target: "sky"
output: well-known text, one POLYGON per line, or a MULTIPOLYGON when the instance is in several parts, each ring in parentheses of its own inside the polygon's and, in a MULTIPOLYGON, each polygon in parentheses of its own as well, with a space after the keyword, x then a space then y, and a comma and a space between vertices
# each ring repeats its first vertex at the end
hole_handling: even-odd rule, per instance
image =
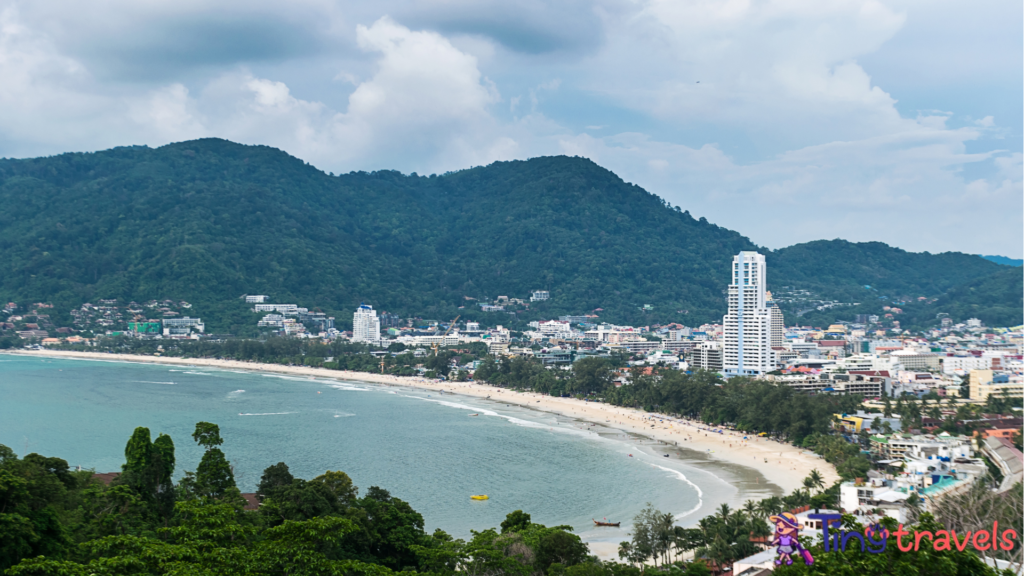
POLYGON ((907 250, 1024 256, 1022 133, 1024 122, 1024 9, 1020 0, 559 0, 422 0, 332 1, 194 0, 0 0, 0 157, 24 158, 137 144, 155 146, 207 136, 274 146, 332 173, 389 169, 428 174, 545 155, 584 156, 697 216, 734 230, 771 249, 817 239, 885 242, 907 250))

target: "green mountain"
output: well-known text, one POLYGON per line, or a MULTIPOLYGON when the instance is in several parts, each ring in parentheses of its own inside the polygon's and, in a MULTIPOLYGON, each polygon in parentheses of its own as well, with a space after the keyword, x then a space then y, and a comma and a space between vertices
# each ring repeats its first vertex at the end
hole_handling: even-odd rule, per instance
MULTIPOLYGON (((168 298, 188 300, 214 331, 246 332, 255 321, 238 298, 242 294, 269 294, 274 302, 293 303, 334 314, 344 326, 360 301, 405 316, 446 319, 458 314, 493 325, 569 313, 598 313, 603 320, 643 324, 673 321, 694 325, 722 318, 730 258, 738 251, 760 249, 740 234, 696 218, 583 158, 553 157, 507 162, 429 177, 386 171, 332 176, 276 149, 205 139, 156 148, 133 147, 24 160, 0 159, 0 255, 5 264, 0 283, 0 300, 53 302, 57 318, 86 301, 108 298, 140 301, 168 298), (476 302, 501 295, 524 299, 535 289, 551 290, 551 300, 534 304, 514 318, 500 312, 481 312, 476 302)), ((1006 268, 977 256, 961 254, 912 254, 877 243, 855 244, 836 240, 797 245, 768 254, 770 286, 806 288, 823 298, 847 299, 938 295, 1006 268)), ((1019 299, 1002 303, 1019 310, 1019 299)))
POLYGON ((1013 266, 1017 267, 1024 266, 1024 259, 1015 259, 1003 256, 995 255, 983 255, 982 258, 1000 264, 1008 266, 1013 266))

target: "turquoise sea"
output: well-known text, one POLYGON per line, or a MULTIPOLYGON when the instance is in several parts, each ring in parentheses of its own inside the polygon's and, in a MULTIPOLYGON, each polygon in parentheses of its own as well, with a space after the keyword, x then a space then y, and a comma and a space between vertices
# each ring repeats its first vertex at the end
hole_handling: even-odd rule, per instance
POLYGON ((468 537, 471 530, 498 526, 507 513, 520 508, 544 524, 571 524, 588 542, 616 543, 626 538, 629 521, 648 502, 693 523, 719 505, 767 495, 769 486, 751 470, 712 463, 702 454, 664 446, 614 430, 551 414, 468 397, 320 378, 314 379, 263 373, 129 363, 0 355, 0 441, 22 455, 33 452, 65 459, 71 465, 102 472, 120 471, 125 443, 136 426, 148 426, 153 436, 166 432, 175 440, 179 477, 184 470, 194 470, 202 453, 189 437, 197 420, 218 423, 225 441, 222 447, 232 464, 241 491, 254 491, 264 468, 283 460, 297 477, 311 478, 327 470, 345 470, 362 490, 377 484, 409 503, 424 516, 427 531, 440 528, 457 537, 468 537), (592 518, 623 522, 622 529, 593 529, 592 518), (471 494, 488 494, 488 502, 470 501, 471 494))

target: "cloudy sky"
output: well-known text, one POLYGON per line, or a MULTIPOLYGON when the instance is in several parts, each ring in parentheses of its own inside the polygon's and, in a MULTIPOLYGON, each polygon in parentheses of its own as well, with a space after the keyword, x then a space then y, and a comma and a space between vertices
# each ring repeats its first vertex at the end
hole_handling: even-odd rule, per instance
POLYGON ((170 0, 0 0, 0 157, 27 157, 132 144, 157 145, 208 136, 279 147, 329 172, 391 168, 428 175, 503 160, 555 154, 583 155, 672 202, 772 249, 814 239, 880 240, 912 251, 948 251, 1023 256, 1022 118, 1022 3, 1018 0, 560 0, 379 0, 372 2, 293 0, 287 2, 170 0))

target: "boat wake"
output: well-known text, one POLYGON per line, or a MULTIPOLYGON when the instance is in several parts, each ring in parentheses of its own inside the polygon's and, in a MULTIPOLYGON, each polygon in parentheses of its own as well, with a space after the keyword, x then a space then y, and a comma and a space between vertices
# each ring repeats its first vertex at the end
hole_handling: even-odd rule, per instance
POLYGON ((169 385, 173 385, 176 383, 175 382, 153 381, 136 381, 134 382, 141 383, 149 383, 158 384, 169 385))

